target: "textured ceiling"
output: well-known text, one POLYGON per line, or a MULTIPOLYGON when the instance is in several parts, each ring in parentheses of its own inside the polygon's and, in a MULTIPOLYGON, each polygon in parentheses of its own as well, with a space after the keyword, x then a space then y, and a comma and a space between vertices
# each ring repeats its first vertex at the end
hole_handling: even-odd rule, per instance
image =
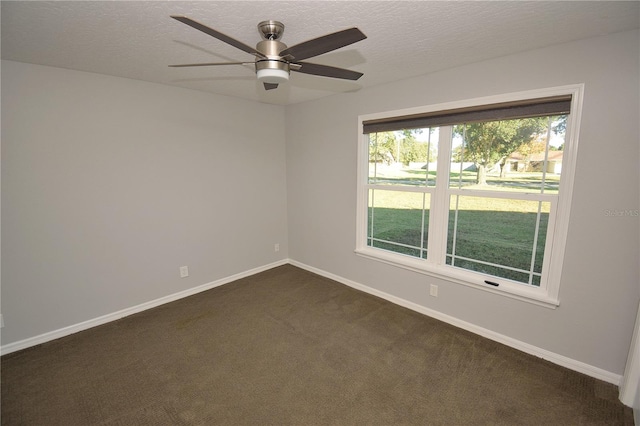
POLYGON ((1 1, 1 51, 3 59, 99 73, 165 84, 275 104, 291 104, 416 76, 461 65, 564 42, 638 28, 640 20, 640 2, 582 1, 488 1, 383 1, 292 1, 224 1, 69 1, 1 1), (252 46, 260 40, 256 25, 263 20, 279 20, 285 24, 283 42, 290 46, 328 33, 356 26, 368 36, 366 40, 315 58, 309 61, 364 72, 364 76, 355 82, 292 73, 290 81, 277 89, 266 92, 256 80, 252 66, 169 68, 167 64, 253 60, 252 56, 170 18, 174 14, 188 16, 252 46))

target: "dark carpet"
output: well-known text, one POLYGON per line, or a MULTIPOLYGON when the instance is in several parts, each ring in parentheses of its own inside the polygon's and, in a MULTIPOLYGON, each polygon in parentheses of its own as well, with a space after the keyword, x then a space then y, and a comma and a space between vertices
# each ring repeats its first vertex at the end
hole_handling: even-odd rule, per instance
POLYGON ((136 315, 1 357, 2 425, 415 425, 633 425, 633 412, 618 401, 618 387, 566 369, 287 264, 136 315))

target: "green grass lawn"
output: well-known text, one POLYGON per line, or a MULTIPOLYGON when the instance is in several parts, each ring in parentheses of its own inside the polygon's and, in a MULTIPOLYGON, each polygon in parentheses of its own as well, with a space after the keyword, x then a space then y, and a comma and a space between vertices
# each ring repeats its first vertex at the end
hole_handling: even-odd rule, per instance
MULTIPOLYGON (((529 271, 534 247, 536 223, 538 215, 538 202, 532 201, 465 196, 455 197, 451 197, 447 249, 448 254, 453 254, 455 234, 455 255, 483 262, 506 266, 529 271)), ((391 244, 377 241, 372 244, 380 248, 417 257, 426 257, 426 245, 428 229, 430 194, 381 190, 376 189, 373 204, 369 206, 369 225, 373 224, 373 235, 369 226, 369 237, 397 244, 391 244)), ((507 180, 493 177, 487 189, 510 191, 529 192, 531 181, 541 183, 537 177, 514 172, 507 180)), ((461 267, 522 282, 528 282, 530 276, 524 273, 490 265, 456 259, 454 265, 461 267)), ((541 272, 550 203, 541 204, 540 220, 535 252, 534 272, 541 272)), ((448 256, 447 263, 451 264, 452 257, 448 256)), ((533 279, 534 284, 540 283, 538 279, 533 279)), ((548 184, 554 180, 547 179, 548 184)))
MULTIPOLYGON (((543 176, 541 172, 515 172, 507 173, 506 177, 501 177, 495 173, 488 173, 487 178, 487 185, 482 186, 476 185, 477 174, 473 171, 464 171, 460 173, 453 172, 449 174, 450 187, 462 187, 483 190, 493 190, 523 192, 540 192, 544 186, 544 193, 557 194, 560 178, 560 174, 546 174, 542 183, 543 176)), ((377 165, 374 171, 374 165, 370 165, 369 179, 371 183, 395 185, 424 186, 428 180, 427 186, 434 186, 437 178, 436 171, 420 169, 412 169, 405 167, 399 168, 377 165)))

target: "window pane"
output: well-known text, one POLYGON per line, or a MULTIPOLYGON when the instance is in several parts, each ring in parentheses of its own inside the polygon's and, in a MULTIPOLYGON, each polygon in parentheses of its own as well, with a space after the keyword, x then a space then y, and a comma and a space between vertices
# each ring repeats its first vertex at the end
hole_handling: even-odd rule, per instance
POLYGON ((417 129, 389 132, 373 133, 369 135, 369 184, 407 185, 416 186, 435 185, 437 148, 439 129, 430 129, 417 129))
POLYGON ((540 273, 544 251, 550 202, 545 202, 451 195, 450 203, 447 249, 447 264, 458 267, 534 285, 539 285, 539 280, 534 279, 533 273, 540 273))
POLYGON ((430 194, 396 191, 376 190, 370 189, 369 196, 367 235, 367 245, 378 248, 412 256, 426 258, 426 247, 428 223, 428 211, 430 203, 430 194))
POLYGON ((473 123, 454 126, 454 132, 450 170, 450 187, 499 190, 504 191, 557 193, 562 165, 564 138, 567 115, 554 117, 545 117, 473 123))

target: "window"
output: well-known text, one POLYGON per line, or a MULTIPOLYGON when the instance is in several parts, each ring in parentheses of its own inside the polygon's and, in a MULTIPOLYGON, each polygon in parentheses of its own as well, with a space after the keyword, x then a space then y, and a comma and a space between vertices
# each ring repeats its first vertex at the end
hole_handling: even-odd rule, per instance
POLYGON ((356 252, 364 256, 467 285, 552 307, 558 304, 558 290, 568 224, 583 86, 570 86, 359 117, 361 140, 359 152, 358 193, 358 226, 356 252))

